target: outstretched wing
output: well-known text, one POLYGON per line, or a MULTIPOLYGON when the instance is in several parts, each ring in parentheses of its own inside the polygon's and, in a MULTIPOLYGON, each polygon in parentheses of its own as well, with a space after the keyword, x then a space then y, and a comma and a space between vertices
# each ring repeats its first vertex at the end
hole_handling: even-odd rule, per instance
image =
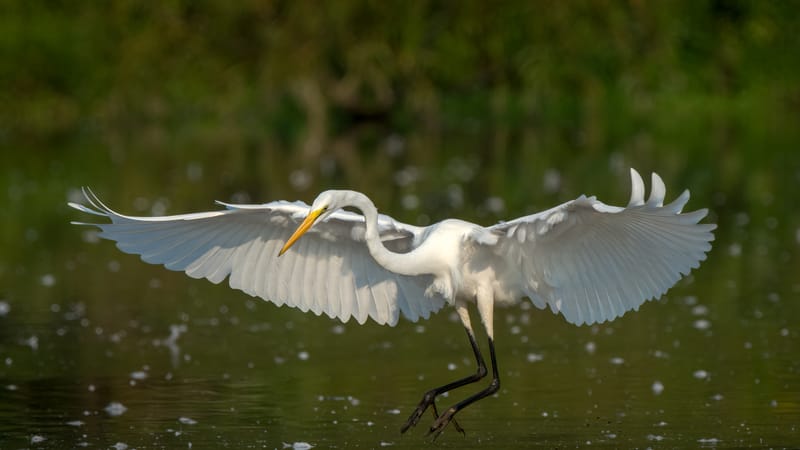
MULTIPOLYGON (((432 281, 430 276, 403 276, 388 271, 375 262, 364 243, 365 223, 361 215, 343 211, 336 212, 325 221, 318 223, 284 255, 278 258, 278 251, 308 212, 308 206, 301 202, 292 203, 281 201, 258 205, 239 205, 223 204, 226 210, 160 217, 135 217, 118 214, 106 206, 88 189, 83 190, 90 207, 73 203, 68 205, 81 211, 109 218, 112 223, 77 223, 101 228, 98 236, 118 242, 116 246, 126 253, 137 254, 146 262, 163 265, 170 270, 183 271, 193 278, 205 278, 217 284, 230 275, 230 286, 279 305, 283 304, 346 321, 352 316, 361 324, 369 317, 381 324, 395 325, 401 313, 411 321, 427 317, 445 304, 441 297, 426 297, 425 291, 432 281)), ((398 252, 409 252, 419 228, 398 222, 382 214, 378 222, 381 239, 388 248, 398 252)))
POLYGON ((705 258, 714 238, 712 232, 717 225, 698 223, 708 214, 706 209, 685 213, 681 212, 689 198, 688 189, 669 205, 664 205, 665 187, 660 177, 653 172, 652 179, 653 187, 648 202, 644 201, 644 184, 640 175, 631 168, 632 192, 628 207, 609 206, 592 197, 583 196, 546 211, 493 226, 489 230, 501 236, 494 250, 511 266, 519 268, 518 285, 510 288, 521 296, 527 296, 541 309, 548 304, 553 312, 563 314, 567 321, 579 325, 611 320, 651 299, 658 298, 705 258))

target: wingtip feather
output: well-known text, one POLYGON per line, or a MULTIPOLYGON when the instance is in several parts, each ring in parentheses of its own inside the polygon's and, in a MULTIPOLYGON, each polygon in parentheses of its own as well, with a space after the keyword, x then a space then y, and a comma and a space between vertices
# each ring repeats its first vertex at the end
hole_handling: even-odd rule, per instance
POLYGON ((644 204, 644 193, 645 189, 643 180, 640 174, 633 168, 631 168, 630 171, 632 187, 630 201, 627 207, 640 206, 644 204))

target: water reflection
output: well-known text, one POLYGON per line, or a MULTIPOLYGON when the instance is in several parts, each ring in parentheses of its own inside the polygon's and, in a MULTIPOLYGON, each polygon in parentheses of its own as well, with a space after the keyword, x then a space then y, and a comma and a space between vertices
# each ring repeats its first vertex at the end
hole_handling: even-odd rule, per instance
MULTIPOLYGON (((586 171, 581 164, 555 163, 540 153, 522 174, 514 167, 485 165, 480 157, 480 142, 453 135, 457 153, 436 149, 443 137, 388 134, 389 161, 353 157, 345 171, 338 156, 317 169, 285 165, 276 173, 267 168, 256 177, 245 170, 220 167, 205 159, 176 163, 129 156, 130 166, 83 167, 83 154, 65 154, 63 165, 70 168, 70 179, 25 176, 11 168, 5 191, 16 220, 2 222, 4 250, 0 264, 0 447, 219 447, 369 447, 417 448, 425 443, 426 415, 418 428, 401 437, 398 429, 425 389, 474 370, 458 319, 447 309, 423 324, 402 323, 396 328, 340 323, 252 299, 244 294, 147 265, 98 240, 95 233, 66 224, 78 218, 60 206, 75 197, 79 183, 99 183, 111 202, 138 214, 174 213, 211 208, 210 199, 261 202, 282 197, 309 200, 319 188, 339 185, 370 191, 382 209, 409 223, 426 224, 452 215, 486 224, 545 208, 584 192, 625 201, 628 185, 611 181, 614 167, 629 165, 619 153, 602 159, 603 170, 586 171), (108 171, 121 180, 102 180, 108 171), (369 180, 358 175, 369 166, 369 180)), ((497 336, 502 384, 500 394, 462 412, 458 422, 468 431, 465 438, 449 429, 436 446, 466 448, 569 447, 590 445, 608 447, 793 447, 800 441, 800 396, 798 247, 798 222, 793 208, 781 206, 781 199, 755 193, 753 203, 744 202, 745 195, 701 183, 721 175, 676 172, 663 176, 690 179, 696 205, 713 198, 712 222, 721 223, 710 259, 664 298, 609 324, 579 328, 527 304, 497 312, 497 336)), ((442 398, 441 407, 474 392, 467 389, 442 398)), ((796 189, 796 180, 788 177, 782 190, 796 189)))
MULTIPOLYGON (((130 257, 80 242, 63 257, 85 252, 69 269, 47 268, 54 282, 45 282, 37 266, 17 277, 24 282, 3 301, 0 382, 1 447, 156 446, 172 447, 313 445, 321 448, 342 445, 416 447, 425 442, 424 427, 401 438, 398 428, 425 388, 474 369, 459 326, 448 311, 420 324, 401 323, 397 328, 344 324, 263 303, 221 287, 152 270, 130 257), (25 294, 47 301, 19 302, 25 294), (115 264, 102 263, 107 254, 119 258, 115 264)), ((466 410, 458 420, 468 433, 466 439, 450 431, 436 444, 444 447, 583 446, 790 446, 797 441, 800 416, 796 313, 794 282, 771 286, 766 294, 749 289, 746 303, 729 294, 729 285, 701 272, 672 291, 668 297, 610 324, 580 328, 567 325, 559 318, 527 306, 497 312, 503 386, 498 396, 466 410)), ((716 273, 729 255, 710 259, 709 272, 716 273)), ((451 403, 467 393, 456 391, 441 401, 451 403)))

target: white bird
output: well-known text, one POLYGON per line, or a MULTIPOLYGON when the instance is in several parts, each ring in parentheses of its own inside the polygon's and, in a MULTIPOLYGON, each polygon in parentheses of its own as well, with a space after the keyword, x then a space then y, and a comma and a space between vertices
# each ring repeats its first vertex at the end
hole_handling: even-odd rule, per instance
POLYGON ((141 260, 218 283, 230 276, 230 286, 279 305, 288 305, 347 322, 351 317, 363 324, 368 317, 380 324, 395 325, 401 314, 413 322, 449 305, 454 307, 468 335, 478 367, 476 373, 427 392, 400 431, 416 425, 424 411, 431 406, 435 419, 429 431, 437 437, 450 421, 463 433, 452 417, 464 407, 496 392, 500 385, 493 338, 493 307, 512 305, 527 297, 538 307, 561 313, 568 322, 579 325, 612 320, 652 299, 658 298, 707 257, 716 225, 699 223, 707 214, 707 209, 681 213, 690 196, 688 189, 670 204, 664 205, 665 186, 658 174, 652 173, 652 190, 648 200, 644 201, 644 183, 638 173, 631 168, 632 193, 627 207, 609 206, 592 197, 583 196, 543 212, 487 227, 452 218, 427 227, 410 226, 380 214, 367 196, 356 191, 332 190, 321 192, 310 207, 304 203, 279 201, 260 205, 237 205, 222 203, 224 210, 158 217, 123 216, 107 207, 87 188, 83 192, 91 207, 69 202, 73 208, 110 219, 112 223, 80 224, 98 226, 101 237, 115 241, 123 252, 141 255, 141 260), (488 387, 438 414, 434 399, 439 395, 483 378, 488 371, 472 329, 467 306, 474 302, 487 332, 493 376, 488 387), (347 207, 357 208, 363 215, 341 210, 347 207))

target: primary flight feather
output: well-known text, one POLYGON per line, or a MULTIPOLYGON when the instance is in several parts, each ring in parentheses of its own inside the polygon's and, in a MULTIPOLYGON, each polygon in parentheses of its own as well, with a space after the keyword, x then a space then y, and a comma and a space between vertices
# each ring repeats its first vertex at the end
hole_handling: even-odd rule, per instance
POLYGON ((645 187, 640 175, 631 168, 632 192, 627 207, 609 206, 592 197, 582 196, 552 209, 488 227, 451 218, 427 227, 410 226, 379 213, 367 196, 354 191, 324 191, 310 205, 280 201, 259 205, 237 205, 221 203, 225 210, 159 217, 136 217, 119 214, 102 203, 88 188, 83 191, 89 206, 69 202, 74 209, 111 219, 110 223, 78 223, 99 227, 99 236, 116 242, 121 251, 140 255, 144 261, 218 283, 228 277, 230 286, 279 305, 284 304, 345 321, 352 317, 362 324, 368 317, 381 324, 395 325, 401 314, 413 322, 447 305, 454 306, 467 332, 479 368, 476 374, 428 391, 404 425, 402 431, 416 424, 425 410, 431 406, 436 418, 429 431, 437 436, 451 420, 459 431, 463 431, 452 418, 462 408, 497 391, 499 384, 493 337, 493 311, 495 304, 514 304, 526 296, 538 307, 562 314, 567 321, 580 325, 611 320, 651 299, 658 298, 706 257, 717 225, 699 223, 708 214, 706 209, 682 213, 690 195, 687 191, 665 206, 665 185, 659 176, 653 173, 650 197, 644 201, 645 187), (489 339, 493 378, 490 386, 439 414, 434 403, 436 396, 484 377, 488 370, 476 342, 466 306, 475 302, 489 339), (344 211, 344 207, 355 207, 361 214, 344 211))

